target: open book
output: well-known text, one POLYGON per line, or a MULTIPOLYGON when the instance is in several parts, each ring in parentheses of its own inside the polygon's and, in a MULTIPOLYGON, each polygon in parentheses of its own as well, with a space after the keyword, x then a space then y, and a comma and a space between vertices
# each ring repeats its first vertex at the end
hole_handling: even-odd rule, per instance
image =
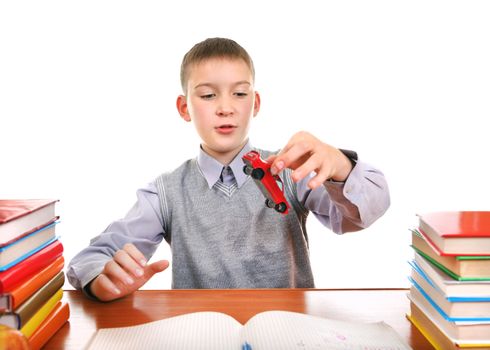
POLYGON ((272 349, 323 349, 406 350, 410 348, 392 328, 383 322, 373 323, 360 323, 339 321, 298 313, 283 311, 267 311, 255 315, 244 326, 229 315, 215 312, 202 312, 192 313, 130 327, 99 329, 91 340, 87 349, 91 350, 128 349, 208 349, 212 350, 227 349, 247 350, 272 349))

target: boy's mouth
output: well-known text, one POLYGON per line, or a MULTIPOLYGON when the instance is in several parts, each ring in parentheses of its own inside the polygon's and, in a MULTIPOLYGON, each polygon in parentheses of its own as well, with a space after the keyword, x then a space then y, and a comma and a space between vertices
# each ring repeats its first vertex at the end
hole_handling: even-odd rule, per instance
POLYGON ((229 124, 225 124, 223 125, 217 126, 215 129, 220 133, 229 133, 233 131, 236 127, 235 125, 229 124))

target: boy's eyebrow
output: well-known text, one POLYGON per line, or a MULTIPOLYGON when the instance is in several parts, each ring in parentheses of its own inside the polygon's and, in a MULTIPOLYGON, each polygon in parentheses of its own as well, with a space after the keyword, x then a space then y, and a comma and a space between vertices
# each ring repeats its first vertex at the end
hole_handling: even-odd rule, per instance
MULTIPOLYGON (((216 87, 217 84, 209 83, 200 83, 195 86, 194 89, 196 89, 200 87, 216 87)), ((244 81, 239 81, 232 84, 234 86, 242 85, 244 84, 248 85, 252 85, 249 81, 243 80, 244 81)))

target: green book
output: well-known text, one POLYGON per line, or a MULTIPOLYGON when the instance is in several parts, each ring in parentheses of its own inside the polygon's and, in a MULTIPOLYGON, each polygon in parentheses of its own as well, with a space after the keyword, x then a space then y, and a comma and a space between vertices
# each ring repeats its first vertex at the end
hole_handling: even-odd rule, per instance
POLYGON ((412 243, 411 247, 433 265, 455 280, 464 281, 490 281, 490 256, 446 256, 442 255, 428 242, 425 239, 416 229, 412 230, 412 243))

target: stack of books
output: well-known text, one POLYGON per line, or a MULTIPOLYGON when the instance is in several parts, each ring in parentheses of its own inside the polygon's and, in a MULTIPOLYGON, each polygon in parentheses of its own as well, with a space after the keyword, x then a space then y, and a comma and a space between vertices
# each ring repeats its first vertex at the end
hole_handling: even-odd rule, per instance
POLYGON ((408 295, 410 302, 410 312, 407 316, 436 349, 451 349, 470 348, 475 350, 490 349, 490 212, 436 212, 419 215, 419 228, 412 230, 412 247, 414 251, 414 259, 410 263, 412 268, 410 277, 411 287, 408 295))
POLYGON ((0 200, 0 323, 9 327, 20 330, 28 340, 32 349, 40 349, 51 337, 69 319, 69 306, 62 299, 65 276, 63 271, 64 263, 62 243, 58 239, 55 230, 59 218, 55 213, 56 200, 0 200))

